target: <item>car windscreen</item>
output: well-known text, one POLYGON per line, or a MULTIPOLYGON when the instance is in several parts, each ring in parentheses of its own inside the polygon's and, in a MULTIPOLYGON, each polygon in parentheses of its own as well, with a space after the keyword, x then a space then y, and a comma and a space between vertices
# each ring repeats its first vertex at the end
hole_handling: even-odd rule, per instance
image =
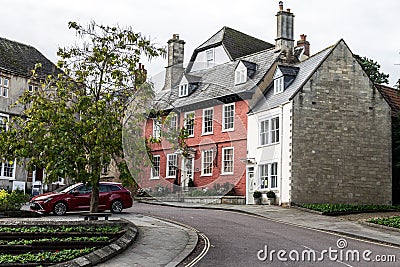
POLYGON ((64 189, 59 192, 61 193, 66 193, 73 189, 74 188, 78 186, 77 184, 72 184, 74 185, 69 186, 64 189))

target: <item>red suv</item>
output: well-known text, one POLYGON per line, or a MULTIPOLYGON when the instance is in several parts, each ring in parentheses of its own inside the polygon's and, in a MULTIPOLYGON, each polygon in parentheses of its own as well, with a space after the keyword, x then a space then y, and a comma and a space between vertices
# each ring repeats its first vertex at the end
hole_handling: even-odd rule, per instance
MULTIPOLYGON (((39 195, 31 199, 30 204, 31 210, 40 212, 46 214, 52 212, 57 215, 64 215, 67 211, 90 210, 91 186, 80 183, 77 183, 66 188, 58 192, 57 191, 39 195)), ((114 213, 120 213, 125 208, 131 207, 133 203, 132 199, 131 192, 125 188, 120 183, 106 182, 100 182, 99 191, 99 203, 98 207, 99 211, 105 210, 109 210, 114 213)))

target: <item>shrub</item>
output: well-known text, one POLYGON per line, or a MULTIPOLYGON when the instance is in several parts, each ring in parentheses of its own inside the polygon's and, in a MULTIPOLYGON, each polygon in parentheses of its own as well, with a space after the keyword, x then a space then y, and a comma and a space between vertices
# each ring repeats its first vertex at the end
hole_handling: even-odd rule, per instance
POLYGON ((397 217, 383 218, 372 219, 367 222, 373 223, 390 227, 399 228, 400 228, 400 218, 398 215, 397 217))
POLYGON ((268 199, 269 198, 276 198, 276 196, 275 192, 271 191, 269 191, 266 193, 268 199))
POLYGON ((253 196, 253 198, 261 198, 262 197, 262 193, 259 191, 254 191, 253 196))
POLYGON ((188 187, 195 187, 195 186, 194 182, 192 178, 189 178, 188 183, 188 187))
POLYGON ((344 212, 356 212, 377 211, 399 210, 399 207, 388 205, 367 205, 345 204, 321 204, 315 203, 317 204, 307 204, 301 205, 301 207, 309 209, 327 213, 344 212))
POLYGON ((22 205, 28 201, 29 201, 29 195, 25 194, 24 193, 23 191, 19 190, 14 190, 13 192, 9 193, 8 192, 4 190, 0 190, 0 210, 3 211, 16 211, 21 209, 22 205))

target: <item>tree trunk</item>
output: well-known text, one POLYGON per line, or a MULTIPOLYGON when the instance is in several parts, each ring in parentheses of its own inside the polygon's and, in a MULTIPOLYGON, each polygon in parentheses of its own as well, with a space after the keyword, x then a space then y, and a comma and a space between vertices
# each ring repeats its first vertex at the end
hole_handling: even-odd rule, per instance
POLYGON ((92 189, 90 205, 90 211, 91 213, 95 213, 98 212, 99 196, 99 182, 100 176, 99 174, 97 180, 94 184, 93 182, 92 189))

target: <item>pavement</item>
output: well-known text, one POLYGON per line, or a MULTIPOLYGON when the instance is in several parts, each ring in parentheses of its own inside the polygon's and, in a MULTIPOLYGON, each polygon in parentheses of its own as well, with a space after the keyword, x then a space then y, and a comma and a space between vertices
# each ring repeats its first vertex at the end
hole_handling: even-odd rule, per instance
MULTIPOLYGON (((125 213, 118 215, 112 215, 111 220, 123 218, 132 222, 137 226, 139 234, 133 245, 129 247, 122 253, 104 263, 97 265, 103 267, 148 266, 166 266, 170 267, 178 265, 181 262, 194 250, 198 240, 197 234, 194 229, 165 221, 153 217, 130 213, 125 213)), ((315 230, 329 232, 351 237, 382 243, 400 247, 400 231, 390 230, 386 228, 374 227, 370 224, 361 223, 340 218, 320 215, 295 208, 284 208, 279 206, 269 205, 238 205, 216 204, 199 204, 176 202, 141 201, 140 202, 155 205, 161 205, 185 208, 206 209, 212 209, 239 212, 262 217, 269 220, 315 230)), ((72 219, 67 217, 51 216, 39 219, 44 220, 51 218, 53 220, 72 219)))

